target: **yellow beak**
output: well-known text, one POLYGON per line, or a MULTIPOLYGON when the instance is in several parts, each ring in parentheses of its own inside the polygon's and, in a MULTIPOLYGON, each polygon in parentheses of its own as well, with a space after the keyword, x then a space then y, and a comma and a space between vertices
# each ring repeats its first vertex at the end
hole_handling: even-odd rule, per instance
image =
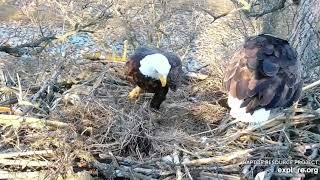
POLYGON ((160 76, 160 80, 162 87, 165 87, 167 83, 167 77, 162 75, 160 76))

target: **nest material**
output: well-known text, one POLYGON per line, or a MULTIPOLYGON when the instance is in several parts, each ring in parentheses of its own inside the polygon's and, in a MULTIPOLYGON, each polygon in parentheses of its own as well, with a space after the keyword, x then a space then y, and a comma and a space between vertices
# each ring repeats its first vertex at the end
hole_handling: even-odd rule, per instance
MULTIPOLYGON (((245 177, 250 179, 256 176, 297 177, 312 177, 313 173, 279 173, 276 169, 289 165, 271 163, 272 159, 281 162, 289 159, 293 161, 289 166, 320 168, 318 163, 305 164, 311 160, 319 160, 319 113, 311 108, 319 108, 314 101, 320 97, 312 98, 294 113, 287 112, 283 113, 266 123, 258 126, 250 126, 246 124, 236 123, 228 116, 228 110, 219 105, 219 100, 225 96, 219 89, 219 85, 209 78, 183 85, 177 92, 170 92, 160 111, 156 112, 149 109, 150 94, 143 94, 138 101, 132 102, 127 97, 127 93, 134 87, 128 83, 122 71, 122 64, 117 64, 98 66, 94 63, 80 67, 81 71, 90 71, 90 76, 78 76, 78 79, 68 80, 69 75, 55 80, 53 76, 59 68, 54 69, 44 77, 44 82, 32 91, 27 91, 28 84, 32 84, 32 80, 26 76, 19 80, 25 83, 20 86, 26 97, 35 98, 33 105, 24 103, 19 99, 18 104, 10 104, 16 113, 27 112, 29 116, 0 115, 1 133, 0 158, 1 174, 0 178, 23 177, 69 178, 120 177, 143 179, 204 178, 238 179, 245 177), (50 87, 57 87, 53 94, 49 92, 50 87), (270 160, 263 164, 258 160, 270 160), (192 91, 194 87, 198 87, 198 91, 192 91)), ((314 97, 318 92, 308 92, 305 97, 314 97)), ((2 98, 15 97, 13 92, 2 98)), ((80 71, 70 71, 75 73, 80 71)))

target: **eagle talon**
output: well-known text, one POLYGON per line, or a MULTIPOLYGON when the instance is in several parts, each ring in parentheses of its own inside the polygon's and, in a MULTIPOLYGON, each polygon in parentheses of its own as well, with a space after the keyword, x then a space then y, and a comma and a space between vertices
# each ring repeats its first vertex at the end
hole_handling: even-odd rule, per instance
POLYGON ((138 87, 136 87, 129 93, 128 97, 131 99, 137 99, 140 95, 141 88, 137 86, 138 87))

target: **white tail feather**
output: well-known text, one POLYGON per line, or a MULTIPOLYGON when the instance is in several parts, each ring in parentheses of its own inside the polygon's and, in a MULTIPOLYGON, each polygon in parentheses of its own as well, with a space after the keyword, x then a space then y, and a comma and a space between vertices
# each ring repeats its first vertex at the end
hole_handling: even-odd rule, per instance
POLYGON ((240 108, 241 104, 242 104, 243 100, 240 100, 229 95, 228 100, 228 104, 231 109, 230 111, 230 115, 237 120, 242 122, 257 123, 261 123, 268 120, 270 115, 270 110, 266 110, 263 108, 257 110, 251 115, 250 113, 246 113, 246 107, 244 107, 240 108))

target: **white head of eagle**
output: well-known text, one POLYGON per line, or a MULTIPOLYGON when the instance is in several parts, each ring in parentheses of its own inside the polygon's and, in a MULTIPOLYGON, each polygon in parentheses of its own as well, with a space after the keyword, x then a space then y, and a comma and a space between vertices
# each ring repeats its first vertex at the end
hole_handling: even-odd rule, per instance
POLYGON ((140 92, 155 93, 150 103, 150 107, 155 109, 159 109, 161 104, 166 98, 169 89, 175 91, 181 84, 183 76, 182 65, 181 59, 175 54, 171 52, 164 51, 156 48, 140 47, 135 50, 135 51, 129 58, 125 65, 126 69, 126 74, 132 78, 132 82, 137 86, 129 93, 128 97, 131 99, 138 99, 140 92))
POLYGON ((167 58, 163 55, 159 53, 155 53, 157 54, 153 54, 145 56, 140 62, 140 67, 139 69, 142 74, 146 76, 148 76, 155 79, 160 80, 162 87, 166 86, 167 84, 167 77, 170 71, 171 67, 167 58))

